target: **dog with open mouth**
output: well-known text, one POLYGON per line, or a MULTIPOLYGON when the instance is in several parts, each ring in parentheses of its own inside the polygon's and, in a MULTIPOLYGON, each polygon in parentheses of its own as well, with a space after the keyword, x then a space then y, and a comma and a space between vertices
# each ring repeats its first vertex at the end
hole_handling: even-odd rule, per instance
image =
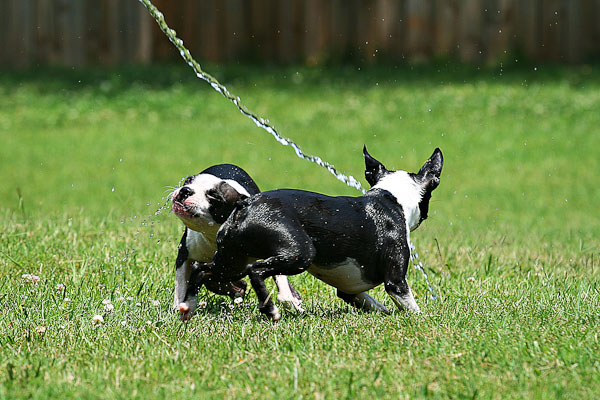
POLYGON ((248 275, 259 300, 259 310, 275 321, 280 320, 281 314, 270 298, 264 282, 265 278, 276 275, 294 275, 307 271, 319 279, 337 288, 337 296, 358 309, 388 311, 364 292, 384 283, 386 291, 398 308, 417 313, 421 311, 406 280, 410 255, 409 236, 427 217, 432 191, 438 187, 443 165, 443 154, 438 147, 417 173, 387 170, 383 164, 371 156, 364 146, 365 178, 372 187, 365 195, 357 197, 340 196, 334 197, 308 191, 285 189, 263 192, 236 202, 235 209, 221 227, 217 235, 217 250, 211 262, 198 265, 192 272, 180 312, 183 320, 189 319, 195 308, 194 300, 199 289, 211 281, 234 281, 248 275))
MULTIPOLYGON (((174 308, 179 310, 183 307, 197 307, 197 290, 193 297, 189 297, 183 305, 191 273, 198 263, 210 262, 216 250, 216 237, 221 224, 226 221, 238 201, 260 192, 256 182, 241 168, 232 164, 221 164, 212 166, 197 174, 187 177, 182 186, 176 189, 171 196, 173 213, 181 219, 186 227, 179 245, 176 261, 175 288, 174 308)), ((247 284, 241 277, 229 280, 209 280, 204 283, 210 291, 229 296, 233 299, 243 299, 247 284)), ((300 294, 290 285, 287 276, 276 275, 274 279, 278 288, 278 301, 290 305, 298 311, 302 311, 300 294)))

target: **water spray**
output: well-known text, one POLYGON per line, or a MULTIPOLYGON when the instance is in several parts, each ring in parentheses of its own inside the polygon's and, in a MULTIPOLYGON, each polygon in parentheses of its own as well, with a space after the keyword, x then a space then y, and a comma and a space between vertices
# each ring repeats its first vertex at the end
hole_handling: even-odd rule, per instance
POLYGON ((231 94, 226 87, 219 83, 213 76, 202 70, 201 66, 194 59, 189 51, 184 45, 182 39, 177 37, 176 32, 167 25, 165 21, 164 16, 149 0, 139 0, 147 9, 151 15, 156 21, 160 28, 179 51, 180 55, 184 60, 194 71, 197 77, 209 83, 212 88, 234 104, 241 113, 253 121, 256 125, 272 135, 280 144, 292 147, 298 157, 307 160, 325 168, 339 180, 349 186, 357 189, 364 193, 366 192, 362 187, 359 181, 352 176, 341 173, 331 164, 323 160, 317 156, 305 154, 299 146, 291 140, 280 135, 274 127, 266 120, 256 115, 250 111, 241 102, 240 98, 231 94))

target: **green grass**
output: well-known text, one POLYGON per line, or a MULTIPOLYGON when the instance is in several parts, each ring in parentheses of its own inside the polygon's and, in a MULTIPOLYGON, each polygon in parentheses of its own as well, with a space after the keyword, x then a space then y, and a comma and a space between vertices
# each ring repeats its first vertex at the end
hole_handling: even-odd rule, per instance
MULTIPOLYGON (((183 67, 122 68, 117 70, 50 70, 1 73, 0 78, 0 321, 0 398, 369 398, 594 398, 600 389, 599 241, 600 71, 596 66, 573 68, 544 67, 497 71, 443 65, 439 67, 288 69, 248 67, 210 68, 249 108, 270 119, 283 135, 363 181, 362 144, 389 168, 417 170, 437 146, 444 152, 445 164, 441 184, 431 201, 430 218, 412 236, 440 300, 431 300, 421 274, 411 268, 408 278, 424 314, 416 317, 400 312, 385 316, 356 312, 337 299, 333 289, 306 275, 291 278, 303 296, 307 313, 284 312, 282 321, 274 325, 259 315, 252 292, 243 305, 231 309, 225 298, 201 292, 208 306, 183 326, 171 312, 174 260, 182 225, 169 213, 153 216, 170 186, 216 162, 233 162, 245 168, 263 189, 295 187, 335 194, 357 194, 323 170, 297 158, 289 147, 282 147, 183 67), (41 280, 36 284, 24 281, 22 274, 37 274, 41 280), (98 313, 105 317, 103 326, 93 326, 91 318, 98 313), (105 312, 104 299, 111 300, 115 311, 105 312)), ((380 286, 372 294, 391 308, 393 304, 380 286)))

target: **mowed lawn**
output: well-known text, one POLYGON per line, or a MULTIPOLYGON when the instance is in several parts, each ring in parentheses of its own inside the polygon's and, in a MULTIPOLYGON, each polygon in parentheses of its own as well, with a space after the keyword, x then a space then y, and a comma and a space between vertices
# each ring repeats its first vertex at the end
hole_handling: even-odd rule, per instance
MULTIPOLYGON (((281 146, 182 65, 110 70, 47 70, 0 73, 0 399, 31 398, 315 398, 595 398, 600 392, 599 236, 600 70, 597 66, 572 68, 532 67, 499 71, 442 65, 438 67, 350 67, 325 69, 237 67, 209 69, 241 100, 309 153, 317 155, 364 182, 363 144, 389 168, 416 171, 438 146, 446 157, 441 182, 430 203, 430 217, 412 236, 438 299, 432 300, 420 271, 410 267, 408 280, 424 313, 416 317, 396 310, 389 316, 354 311, 335 296, 335 290, 306 274, 290 278, 304 297, 305 315, 286 310, 279 324, 261 317, 252 291, 241 306, 232 307, 228 299, 201 291, 206 305, 190 322, 182 325, 171 310, 175 254, 183 226, 167 211, 154 215, 181 178, 219 162, 231 162, 246 168, 263 190, 288 187, 319 191, 333 195, 359 195, 321 168, 297 158, 291 148, 281 146)), ((391 309, 393 305, 381 286, 371 293, 391 309)))

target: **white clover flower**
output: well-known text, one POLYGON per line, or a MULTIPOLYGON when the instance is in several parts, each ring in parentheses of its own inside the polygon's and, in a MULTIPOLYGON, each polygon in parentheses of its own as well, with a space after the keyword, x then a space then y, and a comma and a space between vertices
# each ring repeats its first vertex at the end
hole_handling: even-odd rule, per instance
POLYGON ((59 291, 63 291, 65 289, 65 285, 61 283, 59 283, 54 287, 59 291))
POLYGON ((111 300, 109 299, 104 299, 103 301, 102 299, 102 304, 106 305, 111 304, 111 300))
POLYGON ((137 303, 136 304, 137 307, 141 307, 141 303, 139 302, 137 303))
POLYGON ((467 282, 473 282, 475 281, 475 277, 472 276, 467 278, 467 282))
POLYGON ((243 298, 241 297, 237 297, 233 300, 234 304, 238 305, 242 303, 243 302, 243 298))
POLYGON ((92 320, 92 324, 95 326, 99 326, 103 324, 104 322, 104 320, 103 316, 98 314, 98 315, 93 316, 92 320))
POLYGON ((27 283, 31 283, 36 284, 40 281, 40 277, 36 275, 32 274, 23 274, 21 279, 27 283))
POLYGON ((157 307, 160 306, 160 301, 158 300, 152 300, 151 302, 153 306, 157 307))
POLYGON ((128 301, 132 301, 133 299, 133 297, 131 296, 129 296, 125 299, 128 301))
POLYGON ((152 323, 150 320, 147 320, 146 323, 149 327, 152 323))
POLYGON ((200 301, 197 306, 199 308, 205 308, 207 306, 207 302, 205 301, 200 301))
POLYGON ((66 297, 62 300, 65 302, 69 302, 72 300, 68 297, 66 297))
POLYGON ((44 326, 37 326, 36 328, 36 332, 39 334, 43 334, 46 332, 47 328, 44 326))
POLYGON ((124 319, 122 322, 121 320, 121 325, 124 326, 126 326, 127 323, 124 319))
POLYGON ((105 285, 103 284, 98 284, 98 289, 103 290, 105 289, 105 285))
POLYGON ((106 304, 105 303, 104 310, 109 313, 113 311, 114 311, 114 305, 110 303, 106 304))

